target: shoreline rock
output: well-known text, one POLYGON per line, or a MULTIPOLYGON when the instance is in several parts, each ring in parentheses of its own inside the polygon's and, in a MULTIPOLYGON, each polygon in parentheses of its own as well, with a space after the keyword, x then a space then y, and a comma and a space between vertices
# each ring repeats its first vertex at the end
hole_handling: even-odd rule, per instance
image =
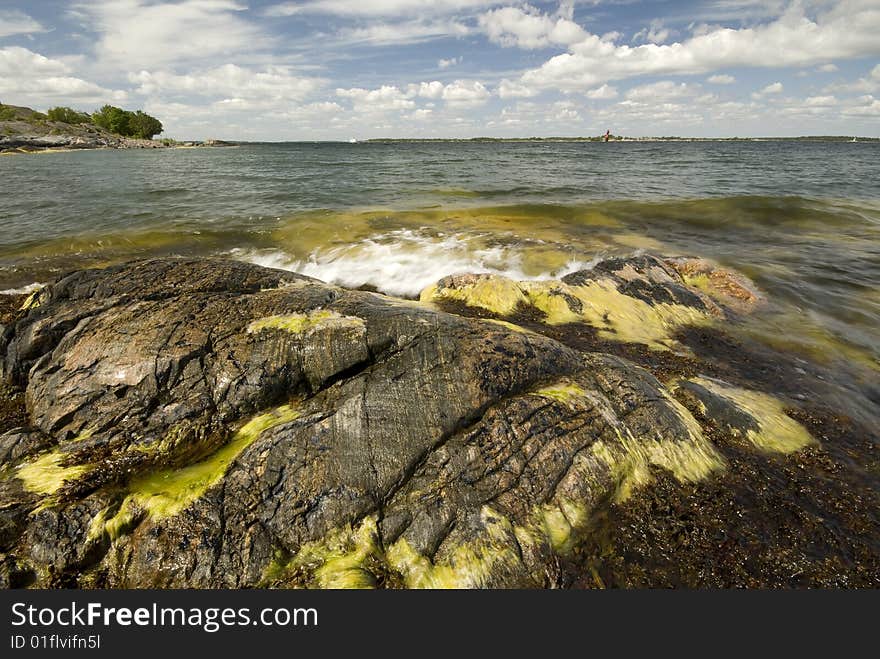
MULTIPOLYGON (((70 274, 35 294, 0 327, 0 376, 24 401, 24 423, 0 436, 0 582, 8 586, 131 587, 521 587, 651 585, 650 566, 629 551, 638 541, 604 522, 627 514, 660 536, 658 543, 715 526, 718 501, 706 501, 684 530, 644 505, 720 492, 733 501, 748 501, 753 487, 765 494, 750 510, 726 510, 724 524, 760 513, 771 494, 781 513, 753 524, 773 526, 773 546, 746 548, 798 566, 811 583, 880 584, 880 528, 872 434, 850 419, 835 430, 826 412, 745 380, 748 373, 692 354, 688 332, 711 333, 713 325, 745 311, 690 285, 669 262, 648 255, 610 261, 540 286, 478 275, 448 277, 424 293, 422 303, 341 288, 296 274, 227 260, 159 259, 70 274), (785 532, 796 509, 803 527, 834 519, 817 541, 785 532), (801 468, 799 489, 790 492, 775 472, 790 465, 801 468)), ((699 561, 732 553, 729 548, 695 541, 677 557, 681 585, 786 585, 764 564, 721 566, 694 581, 699 561)), ((669 580, 669 566, 654 558, 661 579, 669 580)))

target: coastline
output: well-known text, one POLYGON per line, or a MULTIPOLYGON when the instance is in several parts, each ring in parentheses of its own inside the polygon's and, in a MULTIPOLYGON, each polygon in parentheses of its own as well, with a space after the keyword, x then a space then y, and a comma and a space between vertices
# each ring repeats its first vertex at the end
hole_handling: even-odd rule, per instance
MULTIPOLYGON (((152 140, 150 145, 139 144, 135 145, 106 145, 63 147, 17 147, 4 150, 0 148, 0 156, 26 155, 68 153, 82 151, 145 150, 164 149, 190 149, 213 148, 234 148, 240 146, 236 143, 214 140, 209 143, 187 142, 172 144, 164 144, 160 141, 152 140)), ((138 142, 146 142, 146 140, 138 140, 138 142)))

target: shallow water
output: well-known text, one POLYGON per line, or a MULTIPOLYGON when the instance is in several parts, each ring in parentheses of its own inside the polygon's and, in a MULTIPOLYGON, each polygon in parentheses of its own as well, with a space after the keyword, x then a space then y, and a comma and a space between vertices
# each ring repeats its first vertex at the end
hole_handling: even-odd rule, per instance
POLYGON ((792 349, 826 363, 840 361, 866 378, 874 377, 880 362, 880 143, 703 142, 695 143, 546 143, 270 144, 229 148, 149 151, 85 151, 0 158, 0 290, 14 290, 51 279, 68 270, 151 255, 224 255, 297 271, 348 286, 365 286, 408 297, 444 275, 467 271, 498 272, 520 279, 556 277, 588 265, 600 257, 637 251, 705 256, 750 275, 766 293, 772 304, 739 330, 770 345, 792 349))

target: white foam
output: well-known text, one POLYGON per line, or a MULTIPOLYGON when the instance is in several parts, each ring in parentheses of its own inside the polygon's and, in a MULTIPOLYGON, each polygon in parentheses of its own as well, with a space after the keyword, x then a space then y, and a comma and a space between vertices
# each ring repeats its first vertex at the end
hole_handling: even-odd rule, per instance
POLYGON ((45 284, 35 282, 19 288, 0 290, 0 295, 17 295, 28 294, 45 287, 45 284))
POLYGON ((561 269, 528 276, 522 269, 522 252, 529 246, 505 245, 481 246, 483 236, 446 235, 442 234, 427 235, 408 229, 394 231, 349 245, 317 250, 305 258, 298 258, 281 250, 233 250, 232 255, 236 258, 264 266, 292 271, 349 288, 369 286, 387 294, 404 297, 415 297, 427 286, 448 275, 466 273, 489 273, 501 275, 517 280, 558 278, 575 271, 591 267, 596 261, 571 260, 561 269))

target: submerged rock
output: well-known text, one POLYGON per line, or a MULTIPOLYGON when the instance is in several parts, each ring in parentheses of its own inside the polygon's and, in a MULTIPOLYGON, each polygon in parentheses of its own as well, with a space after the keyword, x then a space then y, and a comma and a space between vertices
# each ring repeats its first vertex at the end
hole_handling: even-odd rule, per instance
MULTIPOLYGON (((617 356, 578 349, 532 329, 453 314, 427 305, 332 286, 300 275, 230 261, 164 259, 75 273, 38 292, 0 339, 3 377, 26 394, 26 425, 0 436, 0 571, 8 585, 134 587, 219 587, 278 586, 538 587, 571 584, 585 567, 571 564, 610 506, 622 505, 661 476, 684 486, 713 481, 731 462, 716 432, 749 439, 756 455, 786 453, 818 442, 772 398, 710 379, 664 384, 646 369, 617 356), (803 442, 774 444, 767 436, 783 425, 803 442)), ((577 320, 618 339, 667 349, 674 341, 669 328, 724 317, 724 310, 657 258, 612 260, 559 282, 516 282, 480 275, 448 278, 422 296, 427 301, 453 300, 509 313, 525 304, 541 310, 548 327, 560 319, 577 320)))

